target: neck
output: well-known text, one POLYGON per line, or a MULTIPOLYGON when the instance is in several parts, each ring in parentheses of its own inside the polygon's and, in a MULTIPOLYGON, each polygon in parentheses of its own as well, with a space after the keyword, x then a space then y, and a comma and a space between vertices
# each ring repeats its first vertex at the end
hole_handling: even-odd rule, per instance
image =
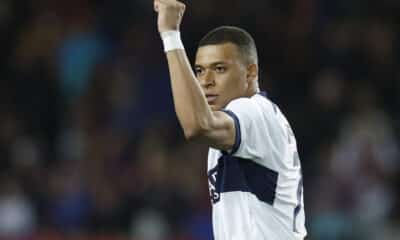
POLYGON ((260 92, 260 87, 259 89, 258 81, 253 81, 253 85, 252 83, 250 87, 249 85, 248 92, 248 97, 250 97, 259 92, 260 92))

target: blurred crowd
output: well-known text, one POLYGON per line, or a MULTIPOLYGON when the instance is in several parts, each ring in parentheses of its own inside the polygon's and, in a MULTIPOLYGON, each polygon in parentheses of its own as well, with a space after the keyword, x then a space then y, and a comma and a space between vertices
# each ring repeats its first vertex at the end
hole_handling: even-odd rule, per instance
MULTIPOLYGON (((185 142, 174 112, 166 62, 157 28, 151 0, 0 0, 0 239, 33 239, 38 234, 49 233, 55 236, 110 235, 142 240, 212 240, 212 234, 206 170, 207 146, 185 142)), ((260 0, 248 1, 226 0, 186 1, 187 9, 181 28, 183 40, 189 56, 193 60, 198 40, 212 28, 222 25, 233 25, 245 28, 254 36, 259 52, 261 86, 288 117, 296 134, 303 168, 307 225, 310 240, 376 240, 391 240, 400 238, 400 2, 396 0, 260 0)))

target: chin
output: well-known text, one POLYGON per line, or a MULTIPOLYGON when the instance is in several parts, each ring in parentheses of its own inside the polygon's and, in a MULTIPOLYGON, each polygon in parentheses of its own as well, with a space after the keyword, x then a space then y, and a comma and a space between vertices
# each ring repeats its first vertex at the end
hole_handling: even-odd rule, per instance
POLYGON ((210 105, 211 109, 214 111, 222 110, 221 109, 221 107, 217 105, 210 105))

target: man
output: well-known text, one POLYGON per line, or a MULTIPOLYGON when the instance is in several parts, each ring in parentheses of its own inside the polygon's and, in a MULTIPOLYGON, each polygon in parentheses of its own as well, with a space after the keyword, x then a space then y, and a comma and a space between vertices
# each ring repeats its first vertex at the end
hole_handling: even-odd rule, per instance
POLYGON ((235 27, 220 27, 207 34, 200 42, 195 61, 195 75, 192 70, 180 39, 179 28, 185 8, 184 4, 175 0, 154 0, 154 7, 158 15, 158 29, 161 35, 168 62, 175 108, 177 116, 187 139, 202 141, 210 146, 208 158, 208 173, 210 193, 213 206, 213 227, 215 240, 293 240, 302 239, 306 236, 301 170, 295 138, 289 124, 277 106, 266 98, 265 93, 259 92, 257 54, 254 42, 250 35, 243 30, 235 27))

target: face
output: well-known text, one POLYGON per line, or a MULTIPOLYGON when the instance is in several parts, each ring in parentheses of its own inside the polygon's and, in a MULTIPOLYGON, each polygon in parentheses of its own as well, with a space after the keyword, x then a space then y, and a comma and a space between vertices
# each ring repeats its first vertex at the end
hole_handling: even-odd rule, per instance
POLYGON ((230 101, 236 98, 242 97, 247 95, 249 86, 248 81, 248 74, 247 67, 242 61, 238 47, 231 43, 223 43, 225 44, 209 45, 203 46, 198 49, 195 62, 195 70, 198 81, 199 81, 205 95, 208 103, 213 110, 219 110, 226 106, 230 101))

